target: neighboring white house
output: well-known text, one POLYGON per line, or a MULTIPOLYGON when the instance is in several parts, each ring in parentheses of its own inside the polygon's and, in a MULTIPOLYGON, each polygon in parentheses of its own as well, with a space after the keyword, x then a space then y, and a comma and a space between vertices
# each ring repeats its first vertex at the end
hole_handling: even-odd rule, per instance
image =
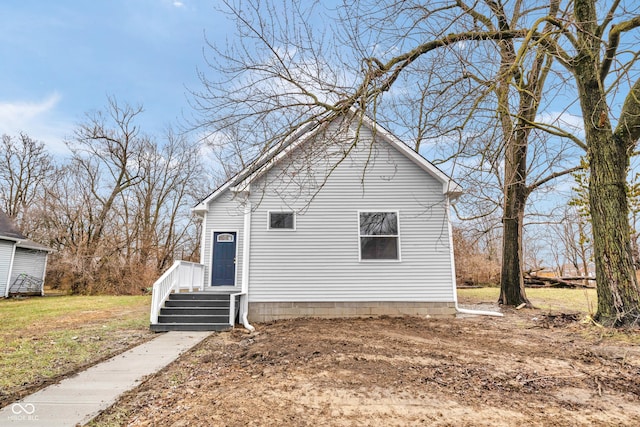
POLYGON ((456 299, 455 272, 449 216, 450 202, 460 194, 459 186, 432 164, 369 118, 353 116, 318 125, 308 125, 224 184, 192 209, 203 218, 201 261, 204 266, 204 289, 236 290, 243 293, 241 305, 251 322, 304 316, 331 317, 393 315, 454 315, 456 299))
POLYGON ((44 246, 29 240, 15 227, 5 213, 0 210, 0 297, 7 297, 11 294, 42 294, 48 255, 52 250, 44 246))

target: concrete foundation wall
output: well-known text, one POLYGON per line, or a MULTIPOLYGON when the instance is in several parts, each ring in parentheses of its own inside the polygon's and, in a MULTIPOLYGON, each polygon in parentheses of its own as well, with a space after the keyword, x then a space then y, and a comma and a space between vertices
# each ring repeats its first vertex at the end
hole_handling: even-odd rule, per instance
POLYGON ((450 317, 455 315, 455 307, 453 302, 249 302, 249 320, 253 322, 259 322, 302 317, 337 318, 353 317, 402 316, 406 315, 415 316, 450 317))

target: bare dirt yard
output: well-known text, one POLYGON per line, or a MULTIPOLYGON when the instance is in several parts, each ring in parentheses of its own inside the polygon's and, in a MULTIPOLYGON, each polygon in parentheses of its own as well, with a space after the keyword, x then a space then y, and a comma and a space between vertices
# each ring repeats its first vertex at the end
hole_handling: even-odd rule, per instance
POLYGON ((469 317, 450 319, 394 318, 325 320, 307 319, 258 324, 255 333, 249 334, 241 328, 213 335, 177 361, 130 392, 93 422, 92 426, 120 425, 143 426, 407 426, 419 425, 440 426, 640 426, 640 351, 638 330, 614 331, 579 321, 581 315, 546 315, 538 310, 506 311, 505 318, 469 317))

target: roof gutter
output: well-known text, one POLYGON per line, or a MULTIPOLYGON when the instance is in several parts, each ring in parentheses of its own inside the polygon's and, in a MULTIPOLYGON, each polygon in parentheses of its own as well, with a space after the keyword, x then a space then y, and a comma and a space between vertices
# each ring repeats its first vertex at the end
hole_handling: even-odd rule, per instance
POLYGON ((55 250, 36 243, 29 240, 16 240, 16 247, 22 248, 25 249, 33 250, 50 253, 56 252, 55 250))
POLYGON ((20 248, 41 251, 49 253, 57 252, 55 250, 42 245, 25 238, 21 238, 15 237, 10 236, 0 235, 0 240, 3 240, 13 242, 15 246, 20 248))

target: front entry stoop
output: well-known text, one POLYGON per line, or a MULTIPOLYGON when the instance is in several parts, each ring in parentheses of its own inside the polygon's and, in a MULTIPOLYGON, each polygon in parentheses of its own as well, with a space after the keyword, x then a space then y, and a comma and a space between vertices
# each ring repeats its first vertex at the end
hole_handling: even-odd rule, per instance
MULTIPOLYGON (((151 330, 155 332, 176 331, 222 331, 232 329, 233 325, 229 321, 230 304, 231 292, 210 292, 172 293, 159 311, 158 323, 150 325, 151 330)), ((238 305, 236 300, 236 310, 235 317, 238 305)))

